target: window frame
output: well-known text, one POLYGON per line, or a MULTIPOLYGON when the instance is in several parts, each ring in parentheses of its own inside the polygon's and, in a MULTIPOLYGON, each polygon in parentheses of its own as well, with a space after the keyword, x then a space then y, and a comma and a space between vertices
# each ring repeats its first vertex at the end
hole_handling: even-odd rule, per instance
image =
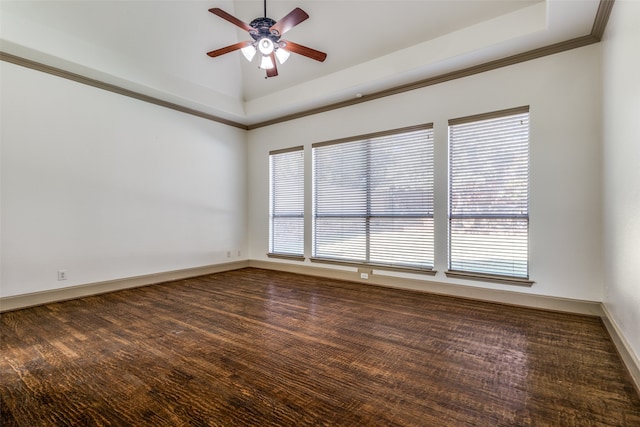
POLYGON ((269 251, 266 255, 271 258, 277 258, 301 261, 305 260, 304 248, 305 224, 304 206, 305 202, 305 194, 304 171, 305 166, 304 155, 304 146, 297 146, 288 148, 270 151, 269 154, 269 251), (275 185, 279 185, 274 178, 275 173, 273 164, 275 156, 285 155, 292 153, 301 153, 300 165, 302 176, 301 184, 302 188, 302 200, 299 201, 301 205, 302 209, 299 213, 292 213, 282 214, 277 212, 276 199, 274 196, 276 193, 275 185), (302 251, 299 253, 274 251, 275 243, 274 231, 276 227, 274 222, 280 218, 300 218, 302 222, 301 227, 302 231, 301 238, 302 251))
MULTIPOLYGON (((366 269, 375 269, 395 271, 403 271, 420 274, 435 275, 435 220, 434 216, 435 188, 434 179, 435 171, 433 122, 424 124, 394 129, 322 142, 312 144, 313 162, 312 172, 313 176, 312 189, 313 206, 312 211, 312 255, 309 259, 314 262, 351 266, 366 269), (430 150, 431 162, 431 201, 432 207, 431 211, 419 216, 410 214, 400 215, 377 215, 372 213, 370 201, 371 193, 371 178, 372 172, 368 164, 366 174, 367 178, 366 189, 367 197, 366 212, 357 216, 365 221, 366 238, 365 249, 365 260, 317 256, 317 225, 316 220, 325 216, 317 214, 316 199, 317 183, 316 179, 317 167, 315 150, 327 146, 358 142, 368 143, 374 139, 404 134, 418 131, 428 131, 429 140, 431 144, 430 150), (432 266, 419 266, 415 264, 404 264, 395 262, 383 263, 371 261, 370 252, 370 243, 371 239, 370 228, 371 220, 387 218, 419 218, 429 218, 432 223, 431 252, 434 258, 430 259, 432 266)), ((366 156, 371 156, 371 150, 367 148, 366 156)), ((336 217, 330 215, 326 217, 336 217)))
POLYGON ((448 227, 447 231, 448 241, 448 270, 444 273, 449 277, 523 286, 531 286, 534 282, 529 279, 530 271, 530 235, 529 231, 530 225, 530 160, 531 156, 530 147, 530 106, 523 106, 469 116, 449 120, 448 167, 448 227), (494 119, 506 118, 527 113, 526 182, 526 213, 500 214, 485 212, 478 212, 471 214, 461 214, 453 213, 452 200, 452 141, 451 130, 453 126, 476 123, 494 119), (457 269, 451 268, 454 263, 452 253, 452 239, 453 221, 464 219, 478 219, 487 221, 514 220, 526 220, 526 275, 511 275, 491 272, 457 269))

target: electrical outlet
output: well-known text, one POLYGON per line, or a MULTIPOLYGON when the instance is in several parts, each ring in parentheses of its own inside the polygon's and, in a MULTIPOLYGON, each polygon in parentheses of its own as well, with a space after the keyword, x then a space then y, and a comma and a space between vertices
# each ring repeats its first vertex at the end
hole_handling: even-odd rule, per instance
POLYGON ((230 258, 231 256, 231 251, 227 251, 227 258, 230 258))
POLYGON ((369 277, 373 272, 374 271, 370 268, 366 268, 360 267, 359 269, 358 267, 358 272, 360 275, 360 279, 365 279, 365 280, 369 279, 369 277))
POLYGON ((58 276, 58 281, 67 280, 67 271, 65 270, 58 270, 57 274, 58 276))
POLYGON ((241 250, 238 250, 237 252, 237 256, 240 257, 241 255, 241 250))

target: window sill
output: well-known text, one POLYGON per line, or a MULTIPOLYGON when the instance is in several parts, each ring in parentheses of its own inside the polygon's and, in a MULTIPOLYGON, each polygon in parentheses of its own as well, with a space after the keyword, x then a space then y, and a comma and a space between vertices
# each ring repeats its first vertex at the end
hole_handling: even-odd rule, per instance
POLYGON ((288 254, 268 253, 267 252, 267 256, 270 258, 274 258, 290 260, 297 261, 305 261, 305 257, 302 255, 288 254))
POLYGON ((452 270, 445 271, 447 277, 488 282, 527 287, 531 287, 534 282, 528 279, 516 277, 497 275, 478 273, 467 272, 452 270))
POLYGON ((402 272, 435 276, 437 272, 430 268, 424 268, 405 266, 396 266, 383 264, 355 262, 342 260, 322 258, 315 258, 311 257, 310 261, 314 262, 331 264, 347 266, 366 269, 371 269, 402 272))

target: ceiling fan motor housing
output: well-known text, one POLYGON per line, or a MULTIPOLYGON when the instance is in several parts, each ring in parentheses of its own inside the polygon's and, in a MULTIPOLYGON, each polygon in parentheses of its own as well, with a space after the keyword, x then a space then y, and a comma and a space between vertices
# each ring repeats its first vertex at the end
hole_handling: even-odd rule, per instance
POLYGON ((261 39, 266 38, 270 39, 276 47, 281 35, 276 31, 270 31, 270 28, 276 24, 276 22, 270 18, 264 17, 254 19, 249 25, 255 30, 250 33, 251 37, 256 41, 261 39))

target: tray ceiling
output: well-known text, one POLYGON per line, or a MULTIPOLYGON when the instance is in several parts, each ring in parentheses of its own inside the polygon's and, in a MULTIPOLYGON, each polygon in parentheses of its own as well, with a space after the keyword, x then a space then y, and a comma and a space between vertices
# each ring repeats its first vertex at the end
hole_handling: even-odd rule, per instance
POLYGON ((207 51, 249 39, 247 33, 208 12, 210 7, 219 7, 246 22, 263 15, 263 2, 251 0, 221 1, 55 1, 3 0, 0 4, 1 19, 0 34, 2 52, 73 73, 130 91, 245 125, 249 125, 367 95, 446 73, 587 35, 591 32, 599 4, 599 0, 397 0, 389 1, 273 0, 267 2, 267 15, 276 21, 296 7, 304 9, 311 17, 287 33, 288 39, 328 53, 327 61, 320 63, 295 54, 280 67, 278 78, 264 79, 264 72, 235 52, 216 58, 206 56, 207 51))

